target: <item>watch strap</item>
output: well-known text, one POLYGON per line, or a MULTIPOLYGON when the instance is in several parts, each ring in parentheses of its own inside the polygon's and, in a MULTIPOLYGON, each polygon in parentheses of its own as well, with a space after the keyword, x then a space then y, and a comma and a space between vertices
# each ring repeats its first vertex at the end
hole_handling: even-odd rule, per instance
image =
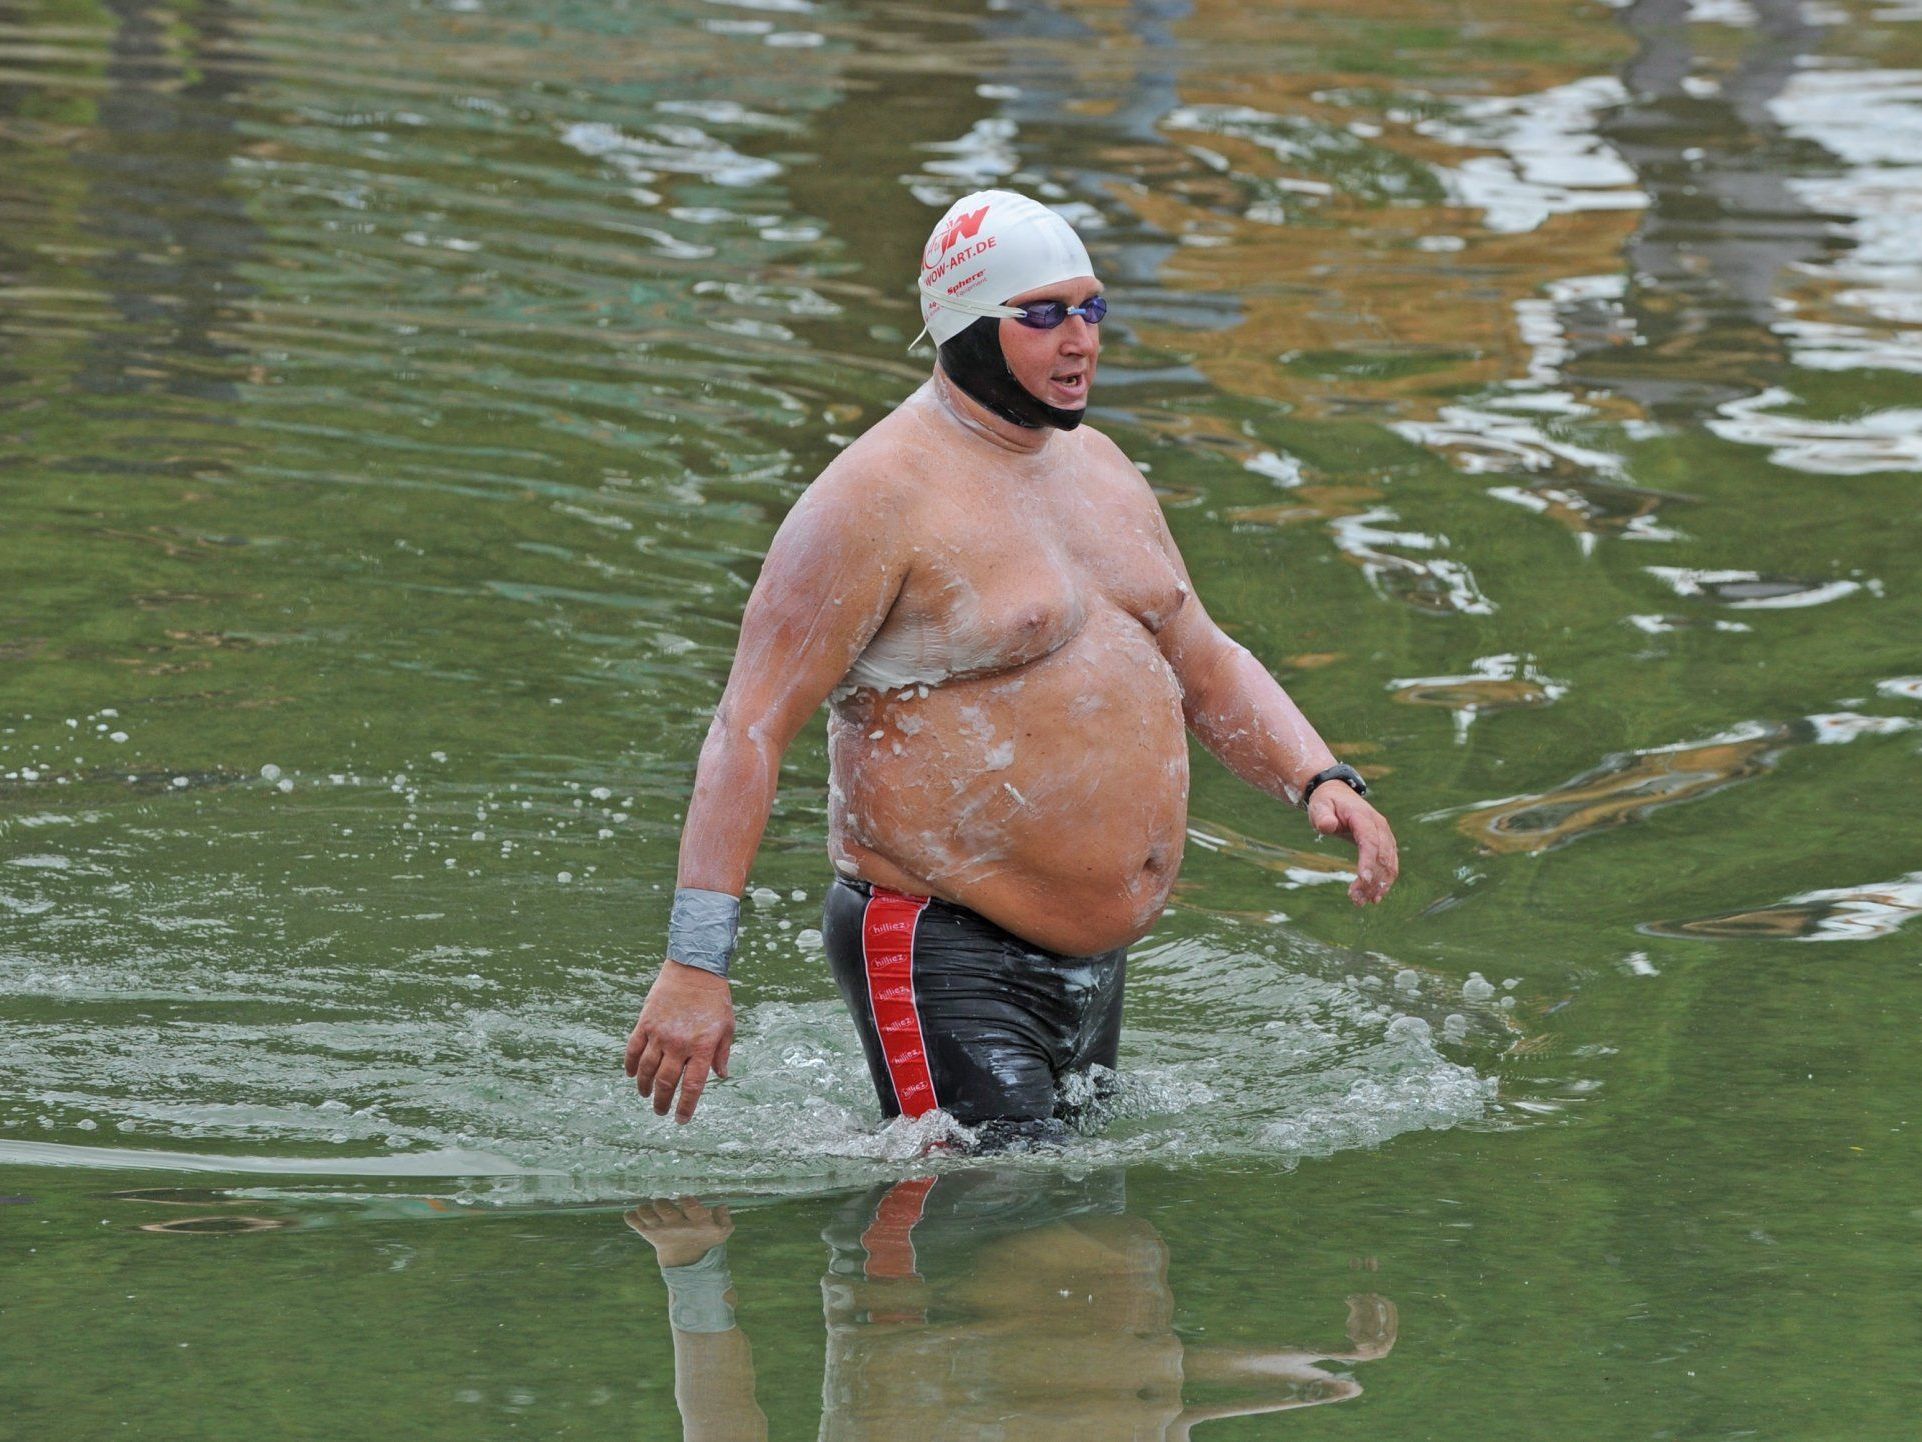
POLYGON ((1321 771, 1309 779, 1302 791, 1299 806, 1305 811, 1316 789, 1326 782, 1339 781, 1351 787, 1357 795, 1366 796, 1369 789, 1366 782, 1355 768, 1346 764, 1339 763, 1321 771))

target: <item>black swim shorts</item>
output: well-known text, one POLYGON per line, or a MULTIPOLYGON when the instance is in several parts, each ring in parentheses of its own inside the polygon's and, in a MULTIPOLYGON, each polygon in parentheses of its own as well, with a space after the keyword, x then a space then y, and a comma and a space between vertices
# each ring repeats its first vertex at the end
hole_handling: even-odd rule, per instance
POLYGON ((856 1023, 884 1115, 917 1117, 939 1107, 970 1128, 992 1122, 1029 1123, 1069 1121, 1073 1109, 1060 1096, 1060 1083, 1069 1076, 1116 1065, 1123 997, 1126 948, 1085 957, 1069 957, 1034 946, 964 907, 840 877, 827 893, 823 926, 825 947, 838 987, 856 1023))

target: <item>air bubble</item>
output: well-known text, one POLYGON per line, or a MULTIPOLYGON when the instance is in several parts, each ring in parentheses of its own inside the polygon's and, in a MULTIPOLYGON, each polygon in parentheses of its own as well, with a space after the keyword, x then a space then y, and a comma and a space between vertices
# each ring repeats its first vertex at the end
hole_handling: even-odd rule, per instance
POLYGON ((1424 1042, 1430 1039, 1432 1033, 1429 1023, 1421 1017, 1403 1014, 1395 1017, 1387 1026, 1386 1035, 1391 1039, 1424 1042))

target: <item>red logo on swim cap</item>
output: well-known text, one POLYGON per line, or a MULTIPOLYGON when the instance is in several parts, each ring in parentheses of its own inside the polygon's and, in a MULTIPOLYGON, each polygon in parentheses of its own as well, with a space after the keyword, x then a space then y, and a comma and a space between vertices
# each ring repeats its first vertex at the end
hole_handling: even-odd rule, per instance
POLYGON ((972 239, 978 232, 990 207, 984 206, 973 212, 953 217, 932 237, 924 250, 923 269, 930 268, 962 239, 972 239))

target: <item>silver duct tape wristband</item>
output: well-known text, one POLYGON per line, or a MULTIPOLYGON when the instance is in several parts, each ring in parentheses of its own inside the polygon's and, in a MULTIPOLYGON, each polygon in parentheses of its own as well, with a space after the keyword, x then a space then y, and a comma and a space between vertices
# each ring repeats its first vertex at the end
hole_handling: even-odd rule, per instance
POLYGON ((667 957, 676 962, 727 978, 736 943, 740 905, 739 898, 724 892, 682 887, 676 890, 670 916, 667 957))
POLYGON ((717 1244, 695 1263, 659 1269, 669 1292, 669 1321, 676 1331, 699 1334, 714 1334, 733 1330, 736 1326, 734 1309, 725 1296, 733 1287, 723 1244, 717 1244))

